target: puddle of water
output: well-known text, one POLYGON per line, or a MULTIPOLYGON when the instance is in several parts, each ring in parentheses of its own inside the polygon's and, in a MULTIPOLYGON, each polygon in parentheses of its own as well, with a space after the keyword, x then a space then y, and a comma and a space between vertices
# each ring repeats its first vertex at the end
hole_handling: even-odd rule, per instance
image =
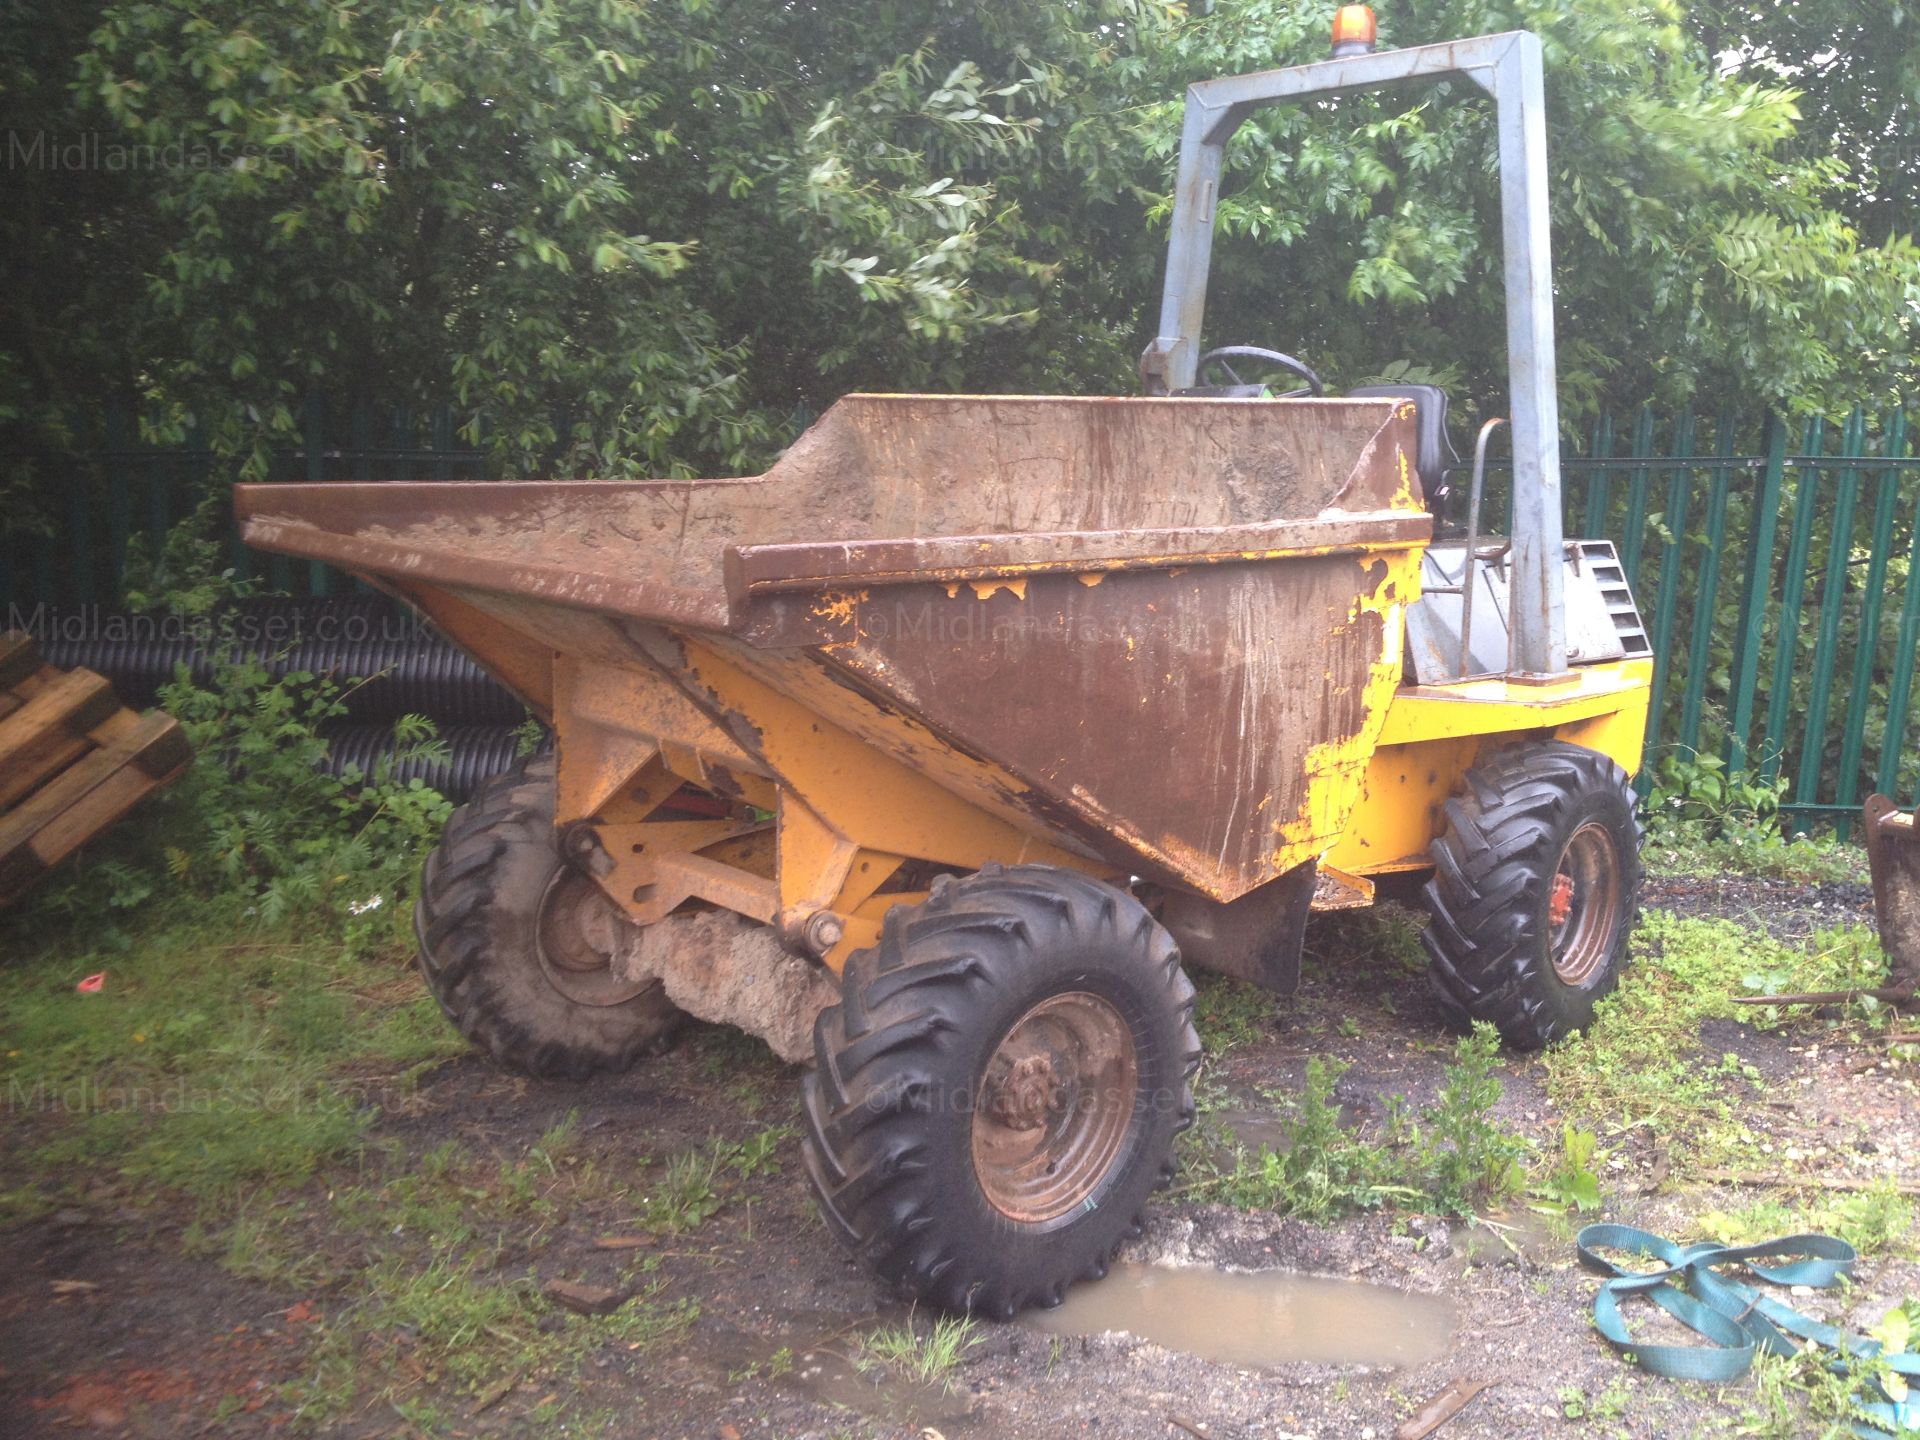
MULTIPOLYGON (((1232 1134, 1233 1139, 1252 1155, 1263 1147, 1283 1155, 1292 1145, 1295 1127, 1282 1111, 1253 1097, 1234 1097, 1242 1102, 1217 1111, 1212 1118, 1232 1134)), ((1342 1104, 1340 1118, 1343 1128, 1355 1128, 1364 1116, 1364 1109, 1342 1104)), ((1217 1157, 1223 1161, 1231 1161, 1230 1153, 1220 1152, 1217 1157)))
POLYGON ((889 1420, 918 1429, 932 1427, 950 1436, 968 1433, 972 1417, 968 1396, 890 1373, 878 1364, 863 1370, 850 1359, 859 1342, 849 1331, 829 1337, 821 1329, 810 1327, 805 1330, 786 1330, 769 1337, 731 1330, 701 1337, 700 1362, 714 1372, 716 1381, 724 1374, 731 1392, 751 1374, 798 1396, 877 1419, 889 1420))
POLYGON ((1496 1215, 1490 1224, 1456 1225, 1451 1229, 1451 1243, 1461 1267, 1499 1265, 1518 1259, 1533 1267, 1543 1268, 1567 1257, 1573 1246, 1563 1224, 1557 1228, 1552 1219, 1530 1212, 1496 1215))
POLYGON ((1209 1360, 1255 1368, 1299 1362, 1413 1367, 1438 1358, 1449 1346, 1454 1326, 1453 1308, 1441 1299, 1381 1286, 1272 1271, 1235 1275, 1211 1269, 1119 1264, 1104 1281, 1075 1285, 1058 1308, 1030 1313, 1026 1323, 1043 1332, 1060 1335, 1096 1335, 1116 1330, 1209 1360))
POLYGON ((1291 1127, 1270 1109, 1233 1108, 1220 1112, 1216 1118, 1232 1132, 1234 1138, 1251 1153, 1263 1147, 1283 1154, 1291 1142, 1291 1127))

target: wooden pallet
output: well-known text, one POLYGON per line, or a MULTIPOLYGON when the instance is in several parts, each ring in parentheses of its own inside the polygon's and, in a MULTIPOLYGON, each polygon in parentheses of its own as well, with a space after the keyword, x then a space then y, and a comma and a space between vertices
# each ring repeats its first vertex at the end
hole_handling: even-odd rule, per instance
POLYGON ((44 663, 30 637, 20 632, 0 632, 0 906, 6 905, 82 844, 118 820, 145 797, 175 780, 192 757, 178 722, 160 710, 141 714, 121 705, 107 680, 85 669, 64 672, 44 663))

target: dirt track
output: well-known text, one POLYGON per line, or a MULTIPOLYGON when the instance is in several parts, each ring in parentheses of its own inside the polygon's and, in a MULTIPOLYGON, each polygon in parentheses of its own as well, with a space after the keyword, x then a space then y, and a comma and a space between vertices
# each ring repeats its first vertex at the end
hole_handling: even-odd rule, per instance
MULTIPOLYGON (((413 1091, 376 1093, 383 1158, 322 1175, 285 1204, 282 1238, 312 1247, 310 1284, 241 1279, 193 1249, 182 1222, 109 1185, 78 1206, 0 1236, 0 1436, 256 1434, 300 1431, 287 1385, 310 1373, 329 1336, 356 1325, 346 1298, 368 1264, 421 1268, 452 1255, 486 1254, 492 1272, 656 1290, 635 1305, 698 1304, 698 1315, 651 1340, 610 1340, 583 1353, 577 1377, 537 1366, 470 1384, 410 1358, 421 1338, 402 1325, 354 1336, 358 1364, 397 1378, 376 1400, 360 1396, 314 1427, 341 1436, 593 1434, 626 1437, 889 1436, 1382 1437, 1455 1377, 1495 1383, 1439 1433, 1446 1440, 1568 1433, 1662 1436, 1733 1434, 1752 1394, 1649 1379, 1621 1363, 1589 1329, 1593 1279, 1575 1267, 1567 1229, 1514 1211, 1508 1232, 1420 1216, 1367 1215, 1320 1227, 1178 1198, 1158 1205, 1132 1260, 1341 1277, 1440 1297, 1453 1317, 1438 1359, 1405 1369, 1286 1362, 1261 1370, 1205 1361, 1122 1335, 1057 1340, 1025 1325, 988 1326, 944 1387, 855 1362, 863 1335, 911 1318, 835 1248, 810 1209, 790 1133, 775 1148, 780 1167, 724 1181, 713 1214, 677 1234, 636 1224, 637 1208, 666 1156, 792 1124, 798 1073, 723 1032, 699 1031, 675 1052, 626 1078, 576 1086, 518 1081, 469 1056, 439 1065, 413 1091), (451 1140, 463 1155, 515 1162, 574 1111, 573 1136, 532 1209, 477 1222, 479 1233, 456 1244, 413 1233, 400 1209, 351 1234, 327 1219, 352 1184, 375 1194, 451 1140), (634 1241, 626 1250, 595 1247, 609 1235, 634 1241)), ((1234 1098, 1297 1082, 1310 1055, 1332 1053, 1352 1063, 1337 1093, 1350 1120, 1364 1123, 1389 1093, 1429 1100, 1450 1054, 1419 977, 1401 968, 1321 968, 1250 1042, 1217 1061, 1213 1077, 1234 1098)), ((1824 1147, 1826 1173, 1917 1179, 1913 1069, 1878 1065, 1817 1027, 1764 1032, 1727 1024, 1706 1048, 1738 1054, 1766 1079, 1752 1094, 1753 1123, 1789 1154, 1824 1147)), ((1751 1202, 1754 1192, 1666 1178, 1664 1156, 1626 1136, 1601 1136, 1610 1151, 1603 1216, 1690 1238, 1694 1216, 1751 1202)), ((1650 905, 1734 916, 1786 936, 1863 915, 1858 889, 1673 882, 1653 886, 1650 905)), ((1561 1133, 1537 1060, 1509 1058, 1499 1117, 1549 1146, 1561 1133)), ((1895 1258, 1865 1263, 1845 1313, 1858 1325, 1920 1286, 1920 1265, 1895 1258)))

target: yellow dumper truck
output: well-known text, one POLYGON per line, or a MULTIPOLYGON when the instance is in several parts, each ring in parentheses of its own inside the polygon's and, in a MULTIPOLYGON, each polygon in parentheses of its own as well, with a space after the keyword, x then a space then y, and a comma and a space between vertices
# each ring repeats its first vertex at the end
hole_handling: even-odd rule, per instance
POLYGON ((1541 1046, 1586 1024, 1622 966, 1640 879, 1634 797, 1652 663, 1612 547, 1561 537, 1539 42, 1516 32, 1327 62, 1198 84, 1189 91, 1163 311, 1137 397, 854 395, 839 401, 761 477, 663 482, 281 484, 240 487, 237 504, 251 545, 338 564, 415 607, 513 689, 553 730, 554 748, 494 780, 452 818, 424 873, 418 916, 422 970, 453 1023, 501 1062, 543 1076, 619 1069, 663 1045, 683 1012, 743 1027, 808 1069, 805 1168, 831 1229, 881 1278, 940 1306, 1006 1317, 1104 1269, 1171 1168, 1198 1053, 1187 964, 1290 989, 1310 911, 1367 904, 1382 877, 1425 875, 1434 989, 1448 1017, 1490 1019, 1514 1046, 1541 1046), (1200 333, 1220 157, 1240 119, 1263 104, 1449 76, 1479 85, 1498 106, 1512 389, 1513 509, 1506 536, 1481 532, 1482 437, 1461 522, 1435 530, 1455 473, 1440 390, 1412 385, 1333 394, 1297 359, 1243 345, 1203 354, 1200 333), (1288 393, 1239 378, 1253 366, 1298 376, 1288 393))

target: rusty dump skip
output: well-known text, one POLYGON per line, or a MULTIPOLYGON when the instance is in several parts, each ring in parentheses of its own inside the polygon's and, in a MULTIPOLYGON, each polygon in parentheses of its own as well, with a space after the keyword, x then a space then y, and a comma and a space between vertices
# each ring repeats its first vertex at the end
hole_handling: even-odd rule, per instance
POLYGON ((1431 526, 1411 471, 1412 407, 1386 399, 1272 401, 898 396, 844 398, 758 479, 654 482, 292 484, 241 487, 236 501, 249 544, 336 563, 412 601, 546 715, 579 687, 603 692, 598 723, 688 732, 659 735, 796 789, 781 752, 796 725, 837 728, 1041 841, 1114 867, 1230 900, 1320 852, 1337 837, 1400 670, 1403 615, 1431 526), (596 676, 616 676, 632 699, 611 707, 596 676))
POLYGON ((1865 802, 1863 816, 1877 921, 1882 946, 1889 958, 1888 989, 1898 1004, 1911 1005, 1920 994, 1920 835, 1913 813, 1899 810, 1889 798, 1876 793, 1865 802))

